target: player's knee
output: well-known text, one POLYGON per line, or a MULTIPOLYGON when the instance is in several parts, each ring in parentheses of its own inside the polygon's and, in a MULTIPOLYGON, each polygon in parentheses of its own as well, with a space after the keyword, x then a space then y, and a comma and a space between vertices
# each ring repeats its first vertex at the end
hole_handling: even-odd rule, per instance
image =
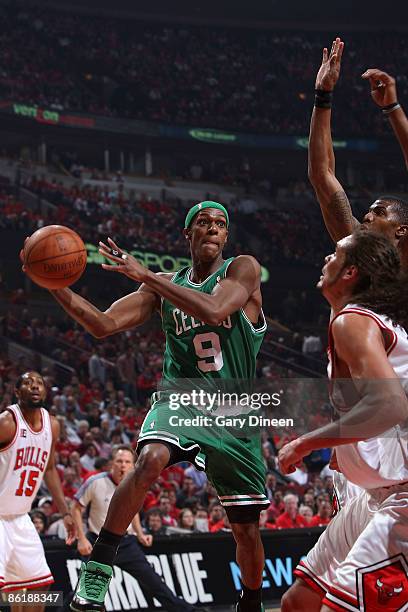
POLYGON ((254 548, 255 544, 260 537, 259 530, 259 523, 235 523, 231 525, 235 539, 242 546, 250 548, 254 548))
POLYGON ((281 612, 294 612, 298 609, 296 606, 296 596, 293 595, 293 586, 286 591, 282 597, 281 602, 281 612))
POLYGON ((140 479, 148 486, 158 478, 168 462, 169 457, 169 453, 166 447, 155 447, 145 446, 142 450, 139 456, 135 469, 140 479))

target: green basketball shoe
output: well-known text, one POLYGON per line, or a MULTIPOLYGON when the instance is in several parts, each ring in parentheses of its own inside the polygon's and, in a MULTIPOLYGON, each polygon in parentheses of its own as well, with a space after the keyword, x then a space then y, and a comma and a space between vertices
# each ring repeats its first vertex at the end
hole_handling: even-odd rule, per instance
POLYGON ((105 612, 105 608, 104 601, 109 585, 112 576, 113 570, 111 566, 93 561, 89 561, 86 563, 82 562, 79 579, 72 602, 70 604, 70 609, 75 612, 105 612))

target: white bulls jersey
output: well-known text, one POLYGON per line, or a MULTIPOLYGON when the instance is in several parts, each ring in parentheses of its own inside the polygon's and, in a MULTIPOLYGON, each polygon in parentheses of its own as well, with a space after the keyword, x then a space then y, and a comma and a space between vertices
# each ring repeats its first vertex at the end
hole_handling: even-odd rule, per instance
POLYGON ((45 409, 41 407, 42 425, 41 430, 37 432, 33 431, 25 420, 18 405, 14 404, 8 407, 9 411, 13 413, 16 423, 16 432, 14 438, 8 446, 0 450, 0 516, 19 515, 29 512, 43 478, 50 454, 52 441, 52 433, 50 416, 45 409))
MULTIPOLYGON (((342 472, 347 479, 365 489, 373 489, 379 487, 387 487, 403 482, 408 482, 408 422, 393 427, 381 436, 362 442, 336 447, 337 461, 342 472)), ((331 322, 329 329, 329 343, 330 375, 331 379, 336 379, 336 357, 334 343, 332 335, 332 324, 337 317, 351 313, 369 317, 375 321, 382 332, 389 361, 397 376, 408 394, 408 334, 403 328, 396 326, 385 316, 379 315, 368 309, 351 304, 345 307, 331 322)), ((335 407, 341 412, 347 409, 345 403, 341 404, 337 391, 333 388, 332 401, 335 407)))

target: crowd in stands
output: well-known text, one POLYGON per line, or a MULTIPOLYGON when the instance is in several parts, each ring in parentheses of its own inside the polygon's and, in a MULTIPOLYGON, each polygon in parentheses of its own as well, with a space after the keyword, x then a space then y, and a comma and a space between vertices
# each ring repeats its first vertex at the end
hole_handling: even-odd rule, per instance
MULTIPOLYGON (((326 32, 240 29, 203 26, 149 24, 134 20, 62 13, 8 4, 1 7, 0 20, 1 31, 0 52, 1 61, 0 92, 2 99, 41 106, 58 111, 77 111, 188 125, 266 133, 306 135, 313 98, 315 75, 320 63, 322 47, 332 44, 326 32)), ((340 136, 380 135, 384 133, 383 117, 373 108, 368 113, 369 88, 360 75, 370 66, 379 66, 397 77, 401 101, 408 98, 408 79, 402 68, 406 64, 408 52, 403 38, 391 32, 353 32, 346 39, 341 81, 336 91, 336 132, 340 136)))

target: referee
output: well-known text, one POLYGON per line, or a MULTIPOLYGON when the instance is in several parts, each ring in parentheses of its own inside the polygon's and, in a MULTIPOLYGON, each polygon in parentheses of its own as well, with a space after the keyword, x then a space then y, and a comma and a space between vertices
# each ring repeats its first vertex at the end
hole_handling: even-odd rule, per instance
MULTIPOLYGON (((112 466, 110 472, 105 472, 92 476, 86 480, 74 496, 75 500, 71 512, 78 531, 78 552, 85 557, 89 555, 105 520, 111 498, 117 486, 128 472, 133 468, 135 459, 133 449, 127 445, 117 445, 112 452, 112 466), (88 532, 84 533, 82 518, 82 513, 89 505, 88 532)), ((182 599, 173 594, 162 579, 151 567, 137 541, 144 546, 152 546, 152 536, 143 533, 138 515, 136 515, 131 524, 119 547, 114 565, 134 576, 148 595, 157 599, 168 612, 192 612, 198 610, 182 599), (136 536, 128 531, 135 531, 136 536)))

